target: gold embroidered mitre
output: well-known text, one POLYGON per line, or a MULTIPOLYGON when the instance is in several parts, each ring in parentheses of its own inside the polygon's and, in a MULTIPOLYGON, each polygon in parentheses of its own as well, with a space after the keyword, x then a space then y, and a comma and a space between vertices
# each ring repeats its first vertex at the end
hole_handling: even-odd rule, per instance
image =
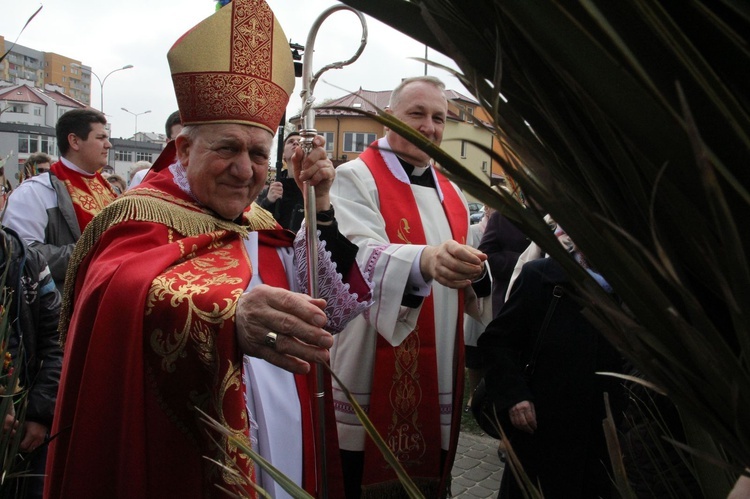
POLYGON ((234 0, 190 30, 175 43, 167 55, 183 125, 219 123, 235 123, 261 127, 274 134, 279 124, 294 86, 294 68, 288 41, 273 13, 264 0, 234 0))

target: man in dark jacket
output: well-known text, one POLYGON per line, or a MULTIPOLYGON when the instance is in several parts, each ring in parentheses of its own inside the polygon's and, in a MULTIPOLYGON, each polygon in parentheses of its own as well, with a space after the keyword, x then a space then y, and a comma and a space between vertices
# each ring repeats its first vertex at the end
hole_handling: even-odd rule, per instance
MULTIPOLYGON (((17 415, 6 415, 4 422, 4 432, 17 425, 16 416, 22 420, 22 437, 19 447, 21 452, 31 454, 30 472, 43 475, 46 456, 46 443, 54 412, 61 370, 62 356, 57 329, 61 300, 48 266, 41 254, 25 245, 16 233, 10 229, 0 226, 0 275, 4 275, 7 270, 4 286, 10 294, 8 313, 8 350, 12 356, 12 367, 19 370, 19 385, 21 390, 29 390, 25 402, 25 413, 19 410, 17 415)), ((41 497, 44 477, 33 477, 27 485, 27 497, 41 497)))

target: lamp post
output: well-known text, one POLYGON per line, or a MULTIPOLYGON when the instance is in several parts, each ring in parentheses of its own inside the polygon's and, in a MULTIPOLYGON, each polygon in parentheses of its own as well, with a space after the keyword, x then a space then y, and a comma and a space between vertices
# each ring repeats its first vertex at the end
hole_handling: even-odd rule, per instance
POLYGON ((133 115, 135 118, 134 138, 137 133, 137 120, 139 115, 146 114, 151 112, 151 110, 143 111, 145 112, 136 113, 132 112, 127 109, 123 107, 121 109, 126 112, 133 115))
MULTIPOLYGON (((116 72, 126 70, 135 67, 131 63, 120 68, 110 71, 102 80, 94 71, 87 68, 90 73, 96 78, 100 85, 100 111, 104 114, 103 103, 103 90, 104 84, 110 75, 116 72)), ((77 67, 84 68, 77 64, 72 64, 77 67)))

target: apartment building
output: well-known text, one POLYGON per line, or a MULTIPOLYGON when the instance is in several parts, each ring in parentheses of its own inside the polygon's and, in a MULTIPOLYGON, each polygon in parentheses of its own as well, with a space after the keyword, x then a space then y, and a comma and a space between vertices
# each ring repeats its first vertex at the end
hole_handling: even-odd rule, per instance
MULTIPOLYGON (((60 88, 62 93, 88 106, 91 99, 91 68, 83 65, 81 61, 62 55, 50 52, 44 52, 16 44, 12 49, 4 61, 0 62, 0 81, 10 84, 27 84, 34 87, 45 88, 50 85, 60 88)), ((0 35, 0 47, 4 53, 11 49, 12 43, 0 35)))

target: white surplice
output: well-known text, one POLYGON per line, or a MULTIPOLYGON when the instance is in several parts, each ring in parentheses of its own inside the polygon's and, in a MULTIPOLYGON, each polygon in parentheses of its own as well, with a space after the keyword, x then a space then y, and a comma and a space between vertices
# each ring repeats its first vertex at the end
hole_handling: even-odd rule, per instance
MULTIPOLYGON (((302 444, 301 407, 293 374, 258 358, 244 356, 244 371, 248 411, 251 418, 251 439, 256 451, 298 485, 302 486, 302 444)), ((277 499, 291 497, 264 471, 256 465, 256 482, 273 497, 277 499)), ((277 251, 282 261, 292 291, 297 291, 296 280, 291 272, 293 268, 293 251, 289 248, 278 248, 277 251)), ((257 233, 251 233, 244 241, 253 269, 258 269, 258 254, 257 233)), ((247 289, 248 291, 262 283, 259 272, 255 271, 247 289)))

